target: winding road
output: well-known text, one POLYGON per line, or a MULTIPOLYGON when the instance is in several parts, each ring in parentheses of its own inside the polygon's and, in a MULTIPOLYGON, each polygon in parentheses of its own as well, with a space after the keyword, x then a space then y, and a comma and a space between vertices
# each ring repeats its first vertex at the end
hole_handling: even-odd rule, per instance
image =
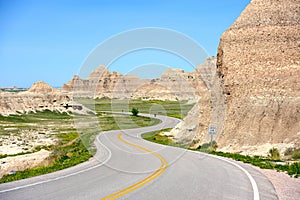
POLYGON ((278 199, 275 191, 271 183, 267 178, 250 166, 224 158, 206 154, 173 147, 156 144, 141 139, 141 134, 144 133, 173 127, 181 121, 175 118, 163 116, 155 116, 163 122, 154 126, 135 129, 110 131, 104 132, 98 135, 95 142, 97 149, 97 154, 89 161, 68 169, 63 170, 53 173, 27 179, 0 185, 0 200, 50 200, 57 199, 64 200, 71 199, 98 200, 119 199, 142 200, 182 200, 203 199, 208 200, 235 199, 239 200, 278 199))

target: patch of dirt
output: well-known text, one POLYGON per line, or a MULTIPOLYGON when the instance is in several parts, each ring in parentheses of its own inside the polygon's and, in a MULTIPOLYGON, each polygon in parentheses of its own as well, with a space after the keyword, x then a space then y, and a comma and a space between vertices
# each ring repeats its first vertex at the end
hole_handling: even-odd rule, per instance
POLYGON ((2 176, 8 174, 11 170, 22 171, 27 169, 32 168, 39 166, 43 166, 47 163, 45 163, 46 159, 50 156, 51 152, 43 149, 38 152, 33 153, 29 154, 16 156, 8 157, 1 159, 0 160, 0 178, 2 178, 2 176))
POLYGON ((24 152, 29 152, 33 151, 35 147, 40 146, 48 146, 56 144, 57 141, 58 140, 51 135, 51 131, 43 130, 21 130, 16 133, 12 133, 7 135, 1 135, 0 142, 1 146, 0 147, 0 154, 5 155, 3 154, 12 155, 24 152))

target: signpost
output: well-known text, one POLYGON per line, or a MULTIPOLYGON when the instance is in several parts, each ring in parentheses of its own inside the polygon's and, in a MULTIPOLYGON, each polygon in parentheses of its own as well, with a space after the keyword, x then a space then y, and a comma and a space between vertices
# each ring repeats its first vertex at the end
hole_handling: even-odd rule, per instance
POLYGON ((216 127, 214 126, 209 126, 209 134, 212 135, 216 134, 216 127))
POLYGON ((216 127, 214 126, 209 126, 209 128, 208 132, 211 137, 211 143, 210 141, 211 149, 212 149, 213 135, 217 134, 216 133, 216 127))

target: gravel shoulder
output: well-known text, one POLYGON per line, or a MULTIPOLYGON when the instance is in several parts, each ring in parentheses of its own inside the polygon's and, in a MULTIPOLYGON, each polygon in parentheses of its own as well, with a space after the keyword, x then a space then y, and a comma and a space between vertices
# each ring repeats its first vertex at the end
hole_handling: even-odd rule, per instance
POLYGON ((274 171, 276 170, 263 169, 257 168, 259 167, 251 166, 263 174, 270 180, 274 187, 277 193, 279 200, 299 200, 300 198, 300 178, 293 178, 286 174, 287 173, 280 172, 274 171))

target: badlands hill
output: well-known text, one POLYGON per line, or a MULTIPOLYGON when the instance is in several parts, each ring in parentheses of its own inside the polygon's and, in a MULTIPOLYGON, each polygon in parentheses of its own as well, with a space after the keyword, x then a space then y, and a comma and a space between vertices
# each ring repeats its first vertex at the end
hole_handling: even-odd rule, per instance
POLYGON ((62 92, 68 93, 73 92, 78 96, 85 96, 93 98, 101 98, 105 97, 110 98, 141 98, 147 100, 151 99, 164 100, 197 100, 202 90, 206 89, 197 70, 190 72, 185 72, 182 70, 169 68, 164 72, 160 78, 152 79, 141 79, 135 75, 123 75, 117 72, 110 72, 105 66, 100 66, 92 72, 85 80, 76 75, 68 83, 63 85, 62 92), (196 88, 201 84, 202 88, 196 88))
POLYGON ((249 151, 262 150, 275 146, 282 150, 288 146, 295 146, 299 147, 300 143, 300 39, 300 0, 252 0, 233 25, 223 34, 219 45, 217 61, 217 65, 220 75, 224 83, 227 102, 226 119, 223 131, 218 140, 219 145, 225 149, 232 150, 239 150, 242 148, 249 151))
POLYGON ((29 92, 34 93, 47 94, 51 93, 55 93, 59 92, 59 89, 56 89, 50 86, 44 82, 42 81, 38 82, 35 82, 32 86, 28 91, 29 92))

